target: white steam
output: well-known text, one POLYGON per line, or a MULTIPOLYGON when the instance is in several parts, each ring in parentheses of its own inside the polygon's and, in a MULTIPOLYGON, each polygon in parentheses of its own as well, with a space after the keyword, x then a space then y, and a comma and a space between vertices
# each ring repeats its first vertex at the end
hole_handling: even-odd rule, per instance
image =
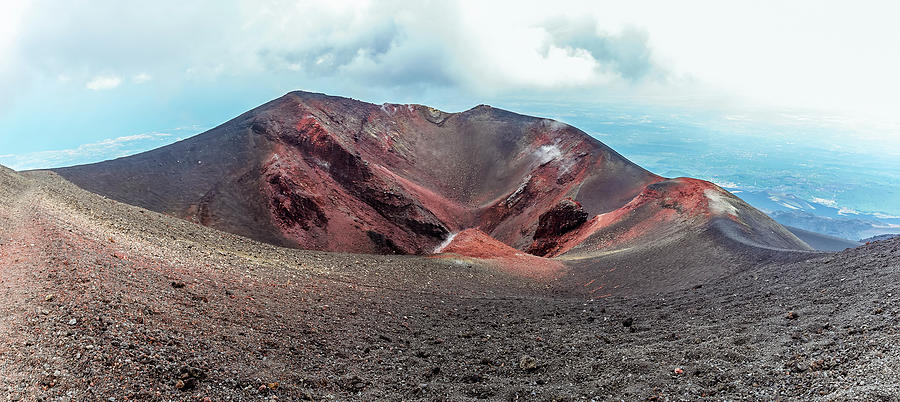
POLYGON ((725 214, 737 216, 738 212, 737 208, 721 193, 713 189, 705 189, 704 194, 708 200, 708 204, 710 211, 716 214, 725 214))
POLYGON ((435 248, 433 252, 434 254, 441 253, 445 247, 446 248, 451 243, 456 236, 457 236, 458 232, 456 233, 452 233, 440 244, 435 248))
POLYGON ((544 145, 539 148, 535 151, 535 155, 537 158, 540 164, 544 164, 550 161, 562 156, 561 150, 555 145, 544 145))

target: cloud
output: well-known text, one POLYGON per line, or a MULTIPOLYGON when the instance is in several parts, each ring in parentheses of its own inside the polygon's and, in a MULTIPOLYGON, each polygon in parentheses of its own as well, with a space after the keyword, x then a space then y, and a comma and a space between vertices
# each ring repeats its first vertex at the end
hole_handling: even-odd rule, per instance
POLYGON ((499 0, 477 4, 464 0, 410 2, 397 0, 337 2, 330 0, 200 0, 188 2, 169 0, 135 4, 112 0, 73 0, 62 3, 47 0, 0 2, 0 81, 8 102, 33 95, 28 89, 48 91, 47 78, 64 75, 79 83, 113 71, 125 81, 139 83, 143 74, 164 85, 143 87, 145 91, 161 87, 173 94, 196 83, 251 82, 283 92, 293 89, 309 89, 367 98, 423 98, 428 91, 446 91, 480 100, 507 99, 527 94, 537 98, 561 100, 616 98, 624 95, 660 99, 706 96, 708 105, 720 106, 719 97, 736 94, 780 106, 834 105, 861 110, 896 111, 900 57, 890 50, 900 37, 891 20, 895 6, 823 4, 810 0, 758 7, 749 2, 731 5, 701 0, 683 2, 601 2, 562 0, 545 4, 499 0), (819 18, 806 18, 810 9, 817 10, 819 18))
POLYGON ((0 155, 0 164, 16 170, 25 170, 58 167, 94 162, 121 157, 162 146, 175 140, 172 134, 166 133, 144 133, 107 139, 92 143, 84 144, 75 148, 59 150, 44 151, 21 154, 14 154, 0 155))
POLYGON ((840 208, 838 212, 839 215, 858 215, 861 213, 858 211, 850 208, 844 207, 840 207, 840 208))
POLYGON ((0 91, 7 95, 0 97, 0 114, 4 106, 13 101, 16 93, 21 93, 22 79, 30 74, 28 70, 14 55, 19 51, 19 33, 22 29, 22 16, 27 9, 28 2, 15 0, 0 1, 0 91))
POLYGON ((320 0, 259 2, 246 0, 181 2, 163 1, 149 5, 133 5, 110 0, 68 2, 64 8, 53 2, 37 0, 25 13, 19 35, 17 51, 9 55, 36 77, 62 75, 87 82, 90 90, 112 89, 123 83, 123 79, 104 72, 114 70, 138 84, 152 78, 174 83, 224 78, 282 80, 286 82, 328 84, 354 92, 378 88, 450 89, 480 95, 501 95, 508 92, 569 90, 573 88, 596 89, 611 85, 635 85, 655 78, 656 67, 646 31, 613 27, 601 31, 599 22, 591 16, 574 17, 538 10, 492 4, 492 8, 474 7, 464 2, 359 1, 346 3, 320 0), (211 9, 217 9, 215 18, 196 18, 211 9))
POLYGON ((249 11, 251 17, 245 27, 264 40, 251 46, 261 69, 272 72, 289 72, 308 79, 332 78, 358 86, 381 87, 449 86, 460 83, 451 71, 454 66, 451 42, 454 36, 445 34, 456 29, 455 25, 459 18, 455 5, 442 3, 412 4, 388 1, 380 3, 359 3, 352 7, 335 6, 326 2, 295 3, 294 7, 249 11), (438 14, 445 20, 445 24, 432 23, 438 14), (317 15, 315 19, 309 19, 308 15, 317 15), (301 25, 294 21, 305 21, 301 25))
POLYGON ((256 54, 263 70, 293 72, 310 79, 336 78, 355 87, 412 88, 446 88, 479 95, 498 95, 526 91, 550 92, 580 89, 594 93, 599 89, 615 86, 637 86, 664 79, 663 69, 656 63, 646 31, 635 27, 600 29, 598 21, 590 16, 571 16, 544 12, 528 13, 519 7, 494 9, 468 6, 465 2, 431 2, 414 4, 394 2, 364 3, 351 8, 328 8, 327 3, 305 2, 301 6, 263 9, 242 28, 255 32, 257 38, 279 38, 271 41, 263 39, 256 54), (308 15, 317 15, 316 19, 310 20, 308 15))
POLYGON ((653 73, 662 74, 661 68, 652 60, 652 51, 648 45, 648 32, 632 26, 627 26, 617 33, 602 32, 595 19, 589 17, 571 18, 561 18, 557 17, 548 21, 543 27, 549 35, 546 52, 555 47, 561 48, 573 53, 583 51, 590 55, 597 63, 597 68, 603 71, 611 71, 625 79, 634 82, 650 77, 653 73))
POLYGON ((817 197, 813 197, 812 202, 820 204, 825 206, 834 208, 838 208, 838 205, 836 200, 817 197))
POLYGON ((390 49, 392 45, 400 41, 400 28, 395 21, 374 18, 370 21, 357 21, 343 27, 343 31, 339 34, 327 26, 323 26, 314 32, 297 32, 305 40, 301 43, 291 43, 283 44, 273 43, 265 44, 257 51, 257 55, 267 66, 277 68, 284 64, 297 71, 302 71, 316 75, 328 75, 336 73, 360 59, 381 60, 390 49))
POLYGON ((85 85, 86 88, 95 91, 106 90, 113 89, 117 87, 122 83, 122 79, 117 76, 105 75, 107 76, 99 76, 95 77, 88 81, 85 85))
POLYGON ((137 84, 141 84, 146 82, 152 80, 152 76, 148 74, 144 73, 139 73, 132 78, 133 82, 137 84))

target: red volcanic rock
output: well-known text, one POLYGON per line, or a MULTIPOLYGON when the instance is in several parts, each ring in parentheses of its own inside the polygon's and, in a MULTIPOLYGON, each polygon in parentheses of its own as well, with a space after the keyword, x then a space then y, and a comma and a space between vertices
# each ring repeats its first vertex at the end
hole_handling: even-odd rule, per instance
POLYGON ((770 249, 809 250, 808 246, 765 215, 731 194, 710 182, 689 178, 662 179, 648 186, 628 203, 617 210, 595 216, 577 229, 561 236, 552 247, 546 248, 544 256, 556 256, 571 252, 580 252, 621 248, 640 242, 645 243, 685 232, 699 232, 707 230, 713 223, 724 238, 755 247, 770 249))
POLYGON ((487 234, 477 229, 467 229, 453 236, 452 240, 444 247, 437 251, 444 253, 450 253, 489 261, 505 271, 528 277, 545 279, 558 276, 564 267, 560 262, 538 257, 515 249, 493 238, 487 234))
POLYGON ((438 251, 444 253, 453 253, 476 258, 507 257, 518 255, 522 255, 522 252, 498 241, 480 230, 474 229, 467 229, 455 235, 450 243, 438 251))
MULTIPOLYGON (((664 233, 688 217, 698 217, 689 226, 698 232, 722 215, 731 218, 737 226, 729 228, 731 235, 753 238, 768 247, 805 248, 795 237, 766 235, 775 224, 750 212, 750 207, 710 183, 689 179, 666 180, 646 171, 578 129, 552 120, 526 116, 482 105, 461 113, 447 113, 421 105, 371 104, 351 99, 294 91, 195 137, 138 155, 95 164, 54 170, 83 188, 111 198, 273 244, 316 250, 392 254, 429 254, 453 233, 473 229, 509 249, 550 256, 589 246, 591 250, 623 244, 631 240, 664 233), (744 217, 752 217, 758 227, 745 224, 744 217)), ((484 244, 485 250, 502 251, 484 244)))

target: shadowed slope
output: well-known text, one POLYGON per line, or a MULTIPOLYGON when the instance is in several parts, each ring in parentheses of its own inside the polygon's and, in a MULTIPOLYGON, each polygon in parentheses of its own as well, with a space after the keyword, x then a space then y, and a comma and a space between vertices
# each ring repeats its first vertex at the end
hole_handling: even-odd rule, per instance
POLYGON ((865 241, 854 241, 811 231, 789 226, 784 226, 799 238, 817 250, 830 251, 841 251, 850 248, 854 248, 865 244, 865 241))

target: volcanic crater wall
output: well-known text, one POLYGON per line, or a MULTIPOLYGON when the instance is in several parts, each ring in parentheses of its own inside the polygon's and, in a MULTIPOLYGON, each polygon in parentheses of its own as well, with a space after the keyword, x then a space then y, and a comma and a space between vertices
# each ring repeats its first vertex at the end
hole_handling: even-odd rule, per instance
POLYGON ((123 201, 264 241, 307 249, 390 254, 428 254, 453 234, 473 229, 516 249, 539 255, 558 255, 585 243, 600 247, 651 232, 661 222, 668 225, 672 214, 700 208, 688 202, 710 188, 704 185, 658 188, 665 179, 646 171, 579 130, 556 121, 526 116, 482 105, 461 113, 448 113, 420 105, 371 104, 350 99, 303 92, 292 92, 193 138, 138 155, 105 162, 55 170, 83 188, 123 201), (673 194, 683 190, 689 193, 674 196, 678 203, 655 202, 654 209, 635 221, 635 210, 662 192, 673 194))

